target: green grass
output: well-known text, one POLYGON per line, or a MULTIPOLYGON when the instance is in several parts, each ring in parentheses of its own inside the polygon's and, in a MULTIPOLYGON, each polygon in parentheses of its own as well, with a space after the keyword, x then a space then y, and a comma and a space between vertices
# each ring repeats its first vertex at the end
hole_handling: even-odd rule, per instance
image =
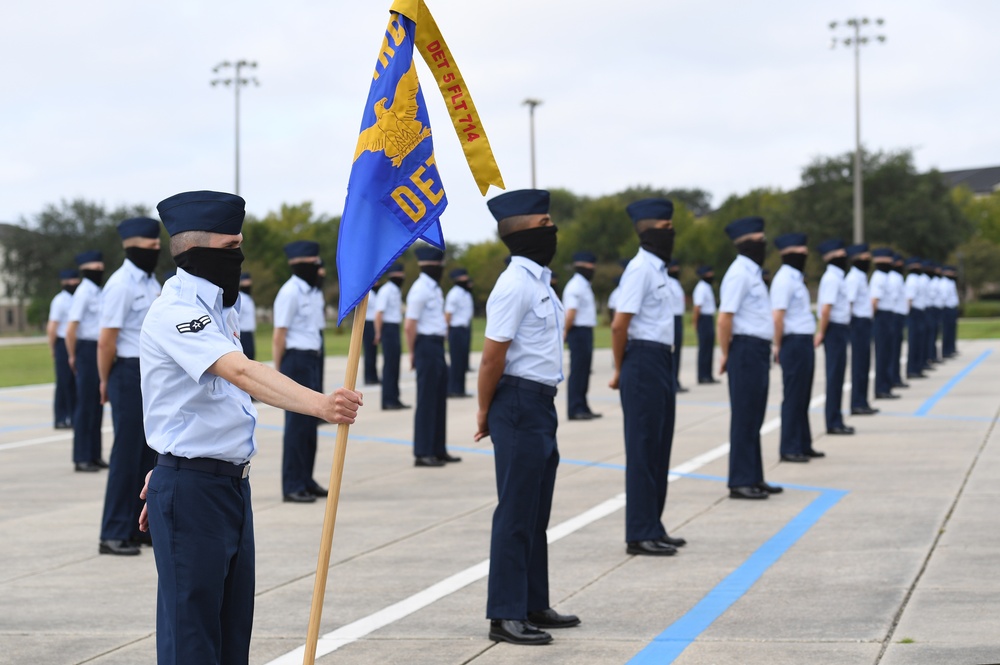
MULTIPOLYGON (((39 337, 40 343, 35 344, 0 347, 0 387, 48 383, 54 381, 53 367, 47 344, 39 337)), ((958 329, 959 339, 1000 339, 1000 318, 977 318, 973 319, 960 319, 958 329)), ((325 333, 326 354, 332 356, 347 356, 350 338, 350 326, 348 322, 341 328, 328 327, 325 333)), ((271 360, 271 343, 272 329, 270 325, 260 325, 256 334, 258 360, 266 362, 271 360)), ((477 318, 473 320, 472 347, 473 351, 481 351, 485 332, 485 318, 477 318)), ((602 320, 595 330, 595 348, 609 348, 611 341, 610 326, 602 320)), ((697 339, 691 325, 689 313, 685 318, 684 344, 689 347, 696 345, 697 339)))

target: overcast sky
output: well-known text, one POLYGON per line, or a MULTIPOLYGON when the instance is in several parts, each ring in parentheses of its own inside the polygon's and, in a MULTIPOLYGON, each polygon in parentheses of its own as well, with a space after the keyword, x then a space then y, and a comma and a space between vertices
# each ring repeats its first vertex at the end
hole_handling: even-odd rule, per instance
MULTIPOLYGON (((544 100, 536 112, 538 185, 598 196, 634 185, 705 188, 719 205, 728 195, 760 187, 795 187, 802 167, 815 157, 851 151, 854 139, 853 54, 847 47, 831 51, 829 22, 857 15, 885 18, 886 43, 867 46, 862 53, 862 138, 869 149, 914 149, 918 167, 947 170, 1000 164, 999 2, 992 0, 747 1, 597 0, 427 0, 477 103, 508 188, 530 187, 527 96, 544 100)), ((182 190, 234 188, 234 102, 232 89, 211 88, 212 67, 223 60, 256 59, 260 87, 243 90, 241 191, 251 213, 261 216, 285 203, 312 201, 317 212, 340 214, 370 77, 387 20, 390 0, 173 0, 169 2, 34 0, 5 3, 0 19, 0 222, 31 217, 49 203, 80 197, 109 205, 156 202, 182 190)), ((420 62, 440 170, 450 203, 442 219, 446 240, 465 243, 491 237, 495 228, 464 161, 441 99, 420 62)))

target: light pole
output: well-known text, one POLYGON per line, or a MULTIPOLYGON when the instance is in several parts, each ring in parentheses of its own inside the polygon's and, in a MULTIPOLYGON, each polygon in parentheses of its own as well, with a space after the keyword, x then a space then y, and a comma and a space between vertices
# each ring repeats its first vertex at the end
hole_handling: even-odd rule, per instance
POLYGON ((531 177, 531 187, 536 189, 536 168, 535 145, 534 113, 537 106, 542 104, 541 100, 529 98, 524 100, 523 105, 529 106, 530 138, 531 177))
MULTIPOLYGON (((843 24, 849 32, 854 35, 839 40, 845 47, 853 47, 855 62, 855 144, 854 167, 854 225, 853 232, 854 244, 863 242, 864 235, 862 183, 863 179, 860 133, 860 47, 867 45, 873 38, 879 42, 885 42, 887 38, 883 35, 878 35, 871 37, 861 34, 862 28, 872 22, 868 17, 856 17, 846 20, 843 24)), ((832 31, 836 31, 841 24, 836 21, 831 21, 829 26, 832 31)), ((834 36, 831 45, 831 49, 838 47, 838 37, 834 36)), ((883 18, 878 18, 873 20, 876 26, 882 26, 884 22, 883 18)))
POLYGON ((235 94, 235 194, 239 195, 240 171, 240 88, 252 84, 256 86, 260 85, 256 77, 242 78, 241 73, 242 68, 256 69, 258 63, 245 60, 240 60, 235 62, 224 61, 215 66, 211 71, 216 74, 225 69, 234 68, 234 75, 230 78, 218 78, 211 81, 213 87, 218 85, 233 86, 235 94))

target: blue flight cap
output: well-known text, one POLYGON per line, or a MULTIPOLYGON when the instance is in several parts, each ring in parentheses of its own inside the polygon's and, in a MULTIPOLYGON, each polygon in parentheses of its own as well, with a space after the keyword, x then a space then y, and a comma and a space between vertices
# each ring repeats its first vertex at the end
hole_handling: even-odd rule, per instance
POLYGON ((187 231, 202 231, 230 235, 240 234, 245 215, 245 200, 239 196, 226 193, 210 191, 195 191, 177 194, 160 202, 157 207, 160 217, 170 236, 187 231))
POLYGON ((574 253, 571 260, 575 263, 581 262, 584 263, 597 263, 597 258, 595 254, 591 252, 587 251, 579 251, 574 253))
POLYGON ((319 254, 319 245, 316 241, 303 240, 299 240, 288 243, 284 246, 284 250, 287 260, 298 258, 309 257, 317 257, 319 254))
POLYGON ((673 203, 668 199, 645 199, 629 204, 626 209, 634 225, 642 220, 672 220, 674 209, 673 203))
POLYGON ((730 223, 725 227, 725 231, 732 241, 734 241, 743 236, 754 233, 762 233, 764 229, 764 218, 757 216, 751 216, 738 219, 730 223))
POLYGON ((923 267, 929 269, 933 269, 936 267, 936 263, 932 260, 928 259, 924 259, 922 262, 923 267))
POLYGON ((885 247, 880 247, 882 248, 877 248, 872 251, 873 258, 883 258, 887 257, 892 258, 894 255, 893 249, 885 247))
POLYGON ((454 281, 462 277, 468 277, 468 271, 463 268, 457 268, 450 271, 449 275, 450 279, 454 281))
POLYGON ((672 259, 667 265, 668 270, 672 268, 679 268, 680 266, 679 262, 675 259, 672 259))
POLYGON ((240 276, 240 280, 243 281, 251 280, 252 278, 250 273, 248 272, 242 272, 240 276))
POLYGON ((392 273, 405 272, 405 268, 402 262, 395 262, 385 273, 392 273))
POLYGON ((444 252, 437 248, 430 246, 422 246, 415 249, 415 254, 418 261, 433 261, 440 262, 444 260, 444 252))
POLYGON ((854 244, 847 247, 846 250, 848 257, 852 257, 869 251, 869 245, 866 243, 857 243, 859 244, 854 244))
POLYGON ((703 277, 709 273, 714 271, 713 267, 709 265, 704 265, 697 268, 696 273, 699 277, 703 277))
POLYGON ((160 226, 159 222, 153 219, 145 217, 138 217, 125 220, 118 224, 117 229, 121 239, 124 240, 134 237, 155 238, 160 238, 160 226))
POLYGON ((103 255, 101 251, 97 250, 88 250, 78 254, 73 258, 78 266, 88 263, 95 262, 103 262, 103 255))
POLYGON ((893 251, 893 256, 894 262, 897 261, 903 261, 904 256, 898 252, 893 251))
POLYGON ((836 238, 821 242, 816 248, 820 255, 825 255, 831 252, 845 248, 845 244, 843 240, 836 238))
POLYGON ((66 269, 58 271, 58 275, 59 279, 62 280, 78 279, 80 276, 79 271, 75 269, 66 269))
POLYGON ((945 265, 941 266, 942 270, 946 272, 957 272, 957 268, 955 266, 951 265, 945 265))
POLYGON ((911 256, 905 260, 905 266, 916 265, 922 265, 922 259, 917 256, 911 256))
POLYGON ((791 247, 800 247, 807 246, 807 234, 794 232, 792 233, 786 233, 777 237, 774 242, 776 248, 782 250, 791 247))
POLYGON ((487 205, 491 213, 498 222, 506 218, 523 215, 549 214, 550 193, 546 190, 526 189, 524 190, 515 190, 501 194, 488 201, 487 205))

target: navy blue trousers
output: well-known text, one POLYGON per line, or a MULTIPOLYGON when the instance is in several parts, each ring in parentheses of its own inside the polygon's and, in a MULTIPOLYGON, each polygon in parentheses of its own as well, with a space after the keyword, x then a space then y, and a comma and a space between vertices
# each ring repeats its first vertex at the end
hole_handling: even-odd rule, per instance
POLYGON ((851 377, 852 381, 851 398, 851 408, 864 408, 870 406, 868 400, 869 374, 871 366, 872 328, 872 318, 852 317, 850 327, 851 355, 851 377))
POLYGON ((466 394, 466 374, 468 370, 471 338, 471 330, 469 326, 463 327, 449 327, 448 334, 449 357, 450 361, 448 380, 448 394, 466 394))
POLYGON ((320 337, 320 345, 319 354, 316 359, 317 373, 317 391, 321 392, 325 392, 325 385, 324 381, 325 377, 325 338, 324 329, 320 329, 319 333, 320 337))
POLYGON ((593 347, 593 327, 572 326, 566 335, 570 354, 570 372, 567 384, 567 403, 569 416, 574 416, 591 413, 587 400, 592 363, 593 347))
POLYGON ((808 414, 815 369, 815 355, 812 335, 804 334, 793 334, 783 336, 779 358, 783 381, 783 399, 781 409, 780 455, 804 455, 812 451, 812 437, 808 414))
POLYGON ((76 400, 76 391, 75 378, 68 362, 68 355, 64 338, 58 337, 55 343, 54 358, 56 382, 55 387, 54 410, 54 421, 56 425, 68 425, 72 424, 76 400))
POLYGON ((926 314, 927 328, 927 348, 926 357, 928 364, 932 361, 940 359, 937 346, 937 342, 941 329, 941 309, 936 307, 930 307, 925 310, 926 314))
POLYGON ((673 355, 673 370, 676 387, 680 388, 679 375, 681 364, 681 355, 683 346, 684 330, 684 319, 683 315, 674 315, 674 332, 673 355))
POLYGON ((943 316, 942 339, 942 356, 949 357, 956 353, 957 324, 958 312, 956 308, 946 308, 942 310, 943 316))
POLYGON ((828 430, 844 426, 842 411, 843 386, 846 372, 847 354, 847 348, 850 334, 848 325, 830 322, 824 338, 826 385, 826 399, 825 412, 826 426, 828 430))
POLYGON ((501 379, 488 413, 488 423, 494 447, 498 505, 493 515, 486 617, 492 619, 525 620, 528 613, 549 608, 547 545, 546 532, 549 520, 559 455, 556 438, 557 417, 554 405, 555 388, 519 379, 517 385, 506 384, 507 377, 501 379))
POLYGON ((157 665, 217 664, 222 665, 244 665, 248 664, 254 604, 255 574, 255 547, 249 479, 240 479, 198 471, 157 466, 151 476, 147 498, 148 514, 158 578, 157 595, 157 665))
POLYGON ((911 308, 907 320, 907 339, 908 343, 907 366, 906 372, 908 377, 914 376, 922 372, 925 365, 926 342, 925 335, 926 328, 925 319, 925 311, 921 309, 911 308))
POLYGON ((895 314, 888 311, 875 311, 873 321, 873 333, 875 356, 875 394, 880 395, 890 393, 894 382, 893 380, 892 351, 894 347, 893 339, 894 335, 895 314))
MULTIPOLYGON (((317 442, 317 430, 318 420, 314 417, 286 410, 283 438, 282 489, 284 495, 316 489, 318 485, 313 479, 317 442)), ((315 390, 319 390, 319 381, 317 360, 318 356, 316 352, 288 349, 283 356, 280 369, 281 373, 303 386, 315 390)))
POLYGON ((76 367, 76 406, 73 417, 74 434, 73 453, 73 463, 96 462, 102 458, 102 449, 101 433, 103 414, 103 408, 100 402, 100 379, 97 366, 97 341, 77 339, 75 359, 76 367))
POLYGON ((379 381, 377 370, 377 360, 378 348, 374 343, 374 334, 375 336, 374 322, 366 320, 363 331, 362 344, 364 363, 364 384, 377 384, 379 381))
POLYGON ((697 323, 697 331, 699 343, 698 348, 698 359, 697 363, 698 373, 698 382, 704 382, 711 381, 713 377, 712 372, 712 366, 715 342, 715 329, 714 316, 710 314, 700 314, 697 323))
POLYGON ((414 457, 442 457, 447 454, 446 447, 446 407, 448 370, 444 354, 444 336, 424 335, 417 335, 414 347, 414 359, 416 372, 417 388, 414 428, 414 457))
POLYGON ((891 356, 891 376, 893 386, 903 385, 901 363, 902 345, 906 323, 906 316, 900 313, 893 313, 892 318, 893 323, 892 328, 892 346, 890 350, 891 356))
POLYGON ((119 358, 112 367, 108 380, 107 391, 110 403, 114 432, 114 441, 110 456, 105 499, 100 536, 100 540, 125 540, 139 535, 137 524, 143 503, 138 496, 143 486, 146 473, 154 466, 155 454, 147 445, 144 431, 139 362, 139 358, 119 358))
POLYGON ((727 363, 728 385, 731 407, 729 474, 728 487, 754 486, 764 481, 761 453, 760 429, 764 421, 767 404, 771 355, 771 345, 769 341, 750 336, 734 335, 730 347, 727 363))
POLYGON ((382 347, 383 362, 382 375, 382 385, 381 398, 383 407, 399 405, 400 401, 399 379, 400 369, 401 347, 400 327, 398 323, 383 323, 380 342, 382 347))
POLYGON ((250 360, 255 360, 256 356, 255 333, 251 331, 240 331, 240 342, 244 353, 250 360))
POLYGON ((676 395, 676 378, 673 371, 673 355, 669 346, 651 342, 629 341, 621 367, 619 390, 623 413, 626 456, 626 542, 658 539, 666 534, 661 518, 666 502, 670 459, 675 421, 676 395))

